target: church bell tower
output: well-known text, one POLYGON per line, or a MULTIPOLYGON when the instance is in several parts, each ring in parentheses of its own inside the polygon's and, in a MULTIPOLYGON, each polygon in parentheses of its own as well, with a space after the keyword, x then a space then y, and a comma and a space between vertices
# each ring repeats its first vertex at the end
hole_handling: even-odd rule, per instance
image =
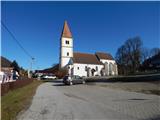
POLYGON ((69 62, 71 57, 72 59, 73 55, 73 40, 71 32, 67 23, 67 21, 65 21, 64 24, 60 40, 60 56, 59 61, 60 59, 59 64, 59 68, 63 68, 66 67, 66 66, 69 62))

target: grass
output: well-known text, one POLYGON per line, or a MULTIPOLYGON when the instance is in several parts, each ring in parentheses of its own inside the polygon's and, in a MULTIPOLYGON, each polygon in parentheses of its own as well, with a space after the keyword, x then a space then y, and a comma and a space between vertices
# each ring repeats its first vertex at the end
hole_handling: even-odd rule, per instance
POLYGON ((98 86, 105 87, 107 87, 113 89, 117 89, 133 92, 138 92, 147 94, 151 94, 158 95, 160 96, 160 92, 159 83, 155 84, 151 83, 147 82, 149 83, 143 83, 145 82, 141 83, 140 82, 134 83, 125 83, 127 82, 123 83, 122 82, 118 83, 110 83, 102 85, 102 84, 98 86))
POLYGON ((21 110, 26 109, 30 105, 32 98, 35 93, 37 87, 43 82, 39 81, 36 81, 36 80, 32 82, 32 83, 21 88, 15 89, 17 90, 10 91, 5 95, 1 97, 1 119, 4 120, 15 120, 16 118, 16 117, 21 110))
POLYGON ((159 95, 160 97, 160 90, 143 90, 140 92, 144 93, 149 94, 159 95))
POLYGON ((102 87, 106 87, 114 89, 119 89, 127 91, 135 92, 139 92, 149 94, 159 95, 160 97, 160 74, 149 74, 147 75, 140 75, 124 76, 116 76, 102 77, 98 77, 90 78, 86 79, 88 85, 98 85, 102 87))

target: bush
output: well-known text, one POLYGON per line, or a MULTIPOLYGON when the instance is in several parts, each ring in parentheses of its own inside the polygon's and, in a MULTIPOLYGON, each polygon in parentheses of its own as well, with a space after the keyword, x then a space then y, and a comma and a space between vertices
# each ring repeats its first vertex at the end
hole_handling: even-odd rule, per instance
POLYGON ((64 76, 68 74, 68 70, 66 69, 59 69, 59 70, 55 72, 55 75, 60 79, 64 77, 64 76))

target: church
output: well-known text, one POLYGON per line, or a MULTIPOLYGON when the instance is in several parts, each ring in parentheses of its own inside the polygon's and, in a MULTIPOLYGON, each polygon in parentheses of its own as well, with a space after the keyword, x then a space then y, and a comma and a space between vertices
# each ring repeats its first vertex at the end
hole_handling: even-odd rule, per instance
POLYGON ((109 53, 97 52, 94 54, 84 53, 78 52, 74 52, 73 47, 73 37, 71 32, 67 23, 67 21, 65 21, 64 24, 60 40, 60 52, 59 63, 59 67, 60 69, 67 68, 68 72, 71 76, 73 75, 77 75, 82 77, 99 76, 105 76, 114 75, 118 75, 117 66, 116 62, 113 57, 109 53))

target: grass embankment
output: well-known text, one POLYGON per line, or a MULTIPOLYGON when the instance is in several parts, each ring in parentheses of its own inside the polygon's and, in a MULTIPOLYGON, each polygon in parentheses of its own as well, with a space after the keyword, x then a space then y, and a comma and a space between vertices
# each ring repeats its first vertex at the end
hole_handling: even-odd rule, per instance
POLYGON ((26 108, 30 105, 32 98, 35 93, 36 89, 42 82, 43 81, 33 81, 32 83, 21 88, 16 89, 12 91, 10 91, 5 95, 1 97, 1 119, 4 120, 15 120, 16 118, 16 117, 20 111, 26 108))
POLYGON ((106 87, 114 89, 119 89, 127 91, 135 92, 139 92, 149 94, 160 95, 160 74, 151 74, 147 75, 140 75, 124 76, 119 76, 103 77, 99 77, 91 78, 87 79, 88 84, 98 85, 102 87, 106 87))
POLYGON ((160 83, 157 82, 157 84, 153 82, 154 83, 149 82, 145 83, 146 82, 134 82, 130 83, 124 82, 126 83, 120 82, 116 82, 118 83, 109 83, 102 85, 104 84, 101 84, 98 86, 105 87, 113 89, 116 89, 128 91, 133 92, 138 92, 148 94, 160 95, 160 86, 159 88, 160 83))

